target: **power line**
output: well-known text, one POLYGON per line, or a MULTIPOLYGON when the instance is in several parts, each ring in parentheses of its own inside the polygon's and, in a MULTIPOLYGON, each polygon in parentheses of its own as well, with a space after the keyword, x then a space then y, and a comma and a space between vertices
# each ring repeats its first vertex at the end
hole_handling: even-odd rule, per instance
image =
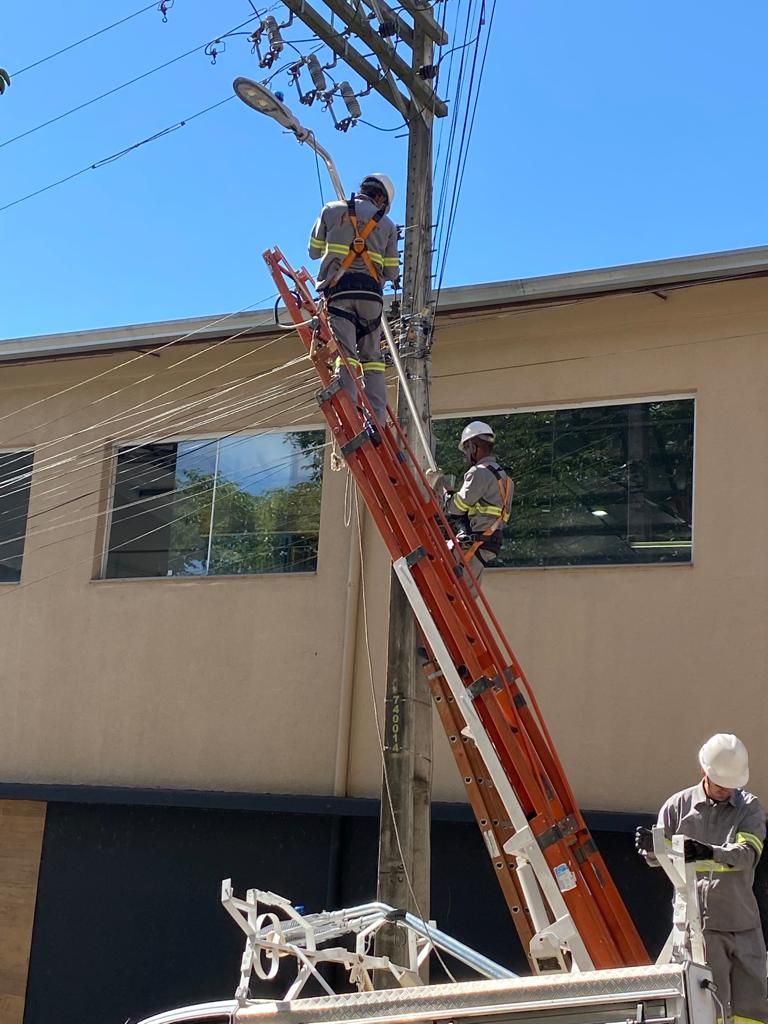
MULTIPOLYGON (((103 518, 115 512, 138 506, 145 506, 131 516, 125 517, 124 521, 143 515, 147 511, 146 506, 150 505, 152 511, 158 511, 179 501, 179 496, 174 494, 165 504, 149 504, 158 500, 156 495, 111 507, 105 506, 102 497, 101 486, 89 491, 27 516, 28 520, 41 516, 47 518, 60 509, 87 498, 96 496, 97 500, 82 509, 83 515, 61 522, 51 521, 49 525, 30 530, 0 542, 0 553, 4 546, 23 540, 66 529, 73 526, 103 518)), ((300 399, 296 404, 288 406, 288 410, 313 406, 308 396, 312 394, 312 382, 306 382, 284 392, 280 397, 282 402, 275 402, 276 396, 270 393, 255 399, 251 398, 247 403, 238 403, 230 415, 241 414, 271 402, 275 406, 283 405, 294 398, 300 399)), ((202 442, 195 450, 199 451, 251 429, 273 419, 279 410, 273 408, 268 414, 240 429, 211 440, 202 442)), ((147 441, 130 449, 129 453, 153 443, 163 443, 164 437, 147 441)), ((190 430, 199 429, 222 416, 218 415, 201 420, 197 427, 189 427, 190 430)), ((146 486, 160 480, 166 475, 164 471, 153 479, 145 481, 146 486)), ((111 452, 100 461, 107 462, 114 458, 115 453, 111 452)), ((20 513, 5 522, 9 523, 24 516, 20 513)), ((195 437, 185 439, 194 443, 195 437)), ((57 544, 69 538, 62 538, 57 544)))
MULTIPOLYGON (((229 399, 223 404, 216 405, 210 404, 210 388, 200 393, 203 397, 179 407, 122 428, 121 434, 105 436, 89 443, 88 447, 97 445, 127 443, 131 437, 143 437, 142 442, 137 442, 129 450, 134 451, 148 443, 148 439, 155 440, 171 437, 185 431, 196 430, 206 425, 260 404, 268 399, 277 398, 284 391, 289 395, 296 384, 291 381, 308 373, 306 368, 285 377, 278 383, 262 391, 256 401, 252 396, 229 399), (188 418, 169 422, 158 422, 182 414, 188 418), (206 406, 206 408, 191 412, 193 406, 206 406), (147 434, 149 428, 156 433, 147 434)), ((111 456, 100 453, 93 459, 91 451, 83 453, 81 462, 45 479, 46 486, 60 479, 69 480, 73 475, 99 466, 111 456)), ((219 391, 216 398, 252 384, 258 380, 304 361, 302 357, 285 362, 280 366, 234 383, 223 392, 219 391)), ((47 468, 34 463, 29 471, 20 473, 5 483, 14 484, 34 477, 42 481, 43 474, 60 469, 65 462, 77 461, 73 458, 51 463, 47 468)), ((44 491, 36 490, 36 501, 46 494, 53 494, 66 488, 66 484, 49 487, 44 491)), ((9 497, 24 490, 26 485, 3 494, 0 484, 0 497, 9 497)))
MULTIPOLYGON (((43 450, 102 427, 110 426, 133 415, 140 415, 139 411, 203 379, 221 371, 265 349, 283 339, 286 335, 278 335, 270 340, 198 375, 137 404, 126 410, 66 435, 46 441, 36 447, 36 456, 43 450)), ((113 398, 137 384, 142 384, 186 362, 208 353, 219 346, 229 343, 250 332, 251 328, 247 327, 172 364, 157 373, 148 375, 138 381, 134 381, 109 395, 101 397, 86 405, 86 409, 108 398, 113 398)), ((38 456, 35 468, 38 472, 51 468, 56 468, 76 459, 75 453, 110 440, 113 436, 113 430, 101 437, 94 438, 44 459, 42 465, 38 456)), ((63 415, 36 426, 37 430, 67 415, 63 415)), ((148 421, 174 414, 172 409, 170 413, 159 414, 148 421)), ((279 367, 257 376, 265 376, 278 371, 279 367)), ((6 444, 25 435, 23 433, 9 439, 6 444)), ((131 430, 137 430, 141 424, 133 424, 131 430)), ((20 454, 16 461, 22 461, 24 456, 20 454)), ((13 461, 5 465, 13 465, 13 461)))
MULTIPOLYGON (((240 398, 206 410, 202 415, 198 414, 169 428, 165 427, 160 434, 144 438, 141 442, 123 449, 124 453, 129 455, 150 443, 163 441, 182 431, 196 432, 210 424, 241 414, 262 405, 272 403, 277 407, 283 405, 297 394, 308 395, 312 393, 311 381, 299 380, 286 389, 283 383, 272 386, 245 398, 240 398)), ((101 497, 101 487, 40 510, 29 515, 27 519, 50 515, 75 501, 95 495, 101 497)), ((238 434, 245 430, 274 418, 276 411, 274 407, 268 416, 239 429, 202 444, 201 448, 238 434)), ((65 522, 55 527, 51 526, 2 541, 0 547, 28 536, 35 536, 39 533, 63 528, 69 524, 65 522)), ((93 468, 111 460, 115 452, 111 450, 80 469, 93 468)), ((9 484, 39 475, 38 467, 33 465, 31 472, 22 474, 8 481, 9 484)), ((296 360, 290 360, 283 365, 255 376, 249 383, 291 365, 296 360)), ((7 519, 6 523, 25 517, 24 512, 7 519)), ((299 378, 310 372, 308 368, 292 375, 299 378)), ((42 495, 53 493, 54 489, 37 493, 38 500, 42 495)), ((107 513, 106 509, 98 515, 107 513)), ((66 475, 71 476, 72 471, 66 475)))
POLYGON ((125 17, 90 34, 12 73, 11 77, 14 79, 26 72, 40 66, 57 57, 127 22, 153 8, 157 9, 158 4, 153 0, 153 2, 125 17))
MULTIPOLYGON (((437 300, 440 294, 447 262, 447 254, 455 224, 455 220, 458 209, 467 161, 485 68, 496 9, 496 0, 493 1, 489 17, 484 48, 477 81, 477 86, 469 122, 462 128, 462 139, 463 153, 460 157, 460 166, 458 172, 445 243, 441 270, 438 282, 437 300), (464 145, 464 133, 466 129, 466 145, 464 145)), ((471 83, 474 78, 477 55, 476 50, 471 73, 470 91, 471 83)), ((485 5, 483 2, 483 13, 485 5)))
POLYGON ((0 207, 1 213, 77 178, 91 170, 95 170, 118 160, 145 145, 158 140, 185 126, 195 119, 220 107, 236 97, 231 95, 140 141, 95 162, 81 169, 14 200, 0 207))
MULTIPOLYGON (((25 587, 44 582, 69 571, 79 565, 94 563, 94 557, 91 553, 87 558, 78 559, 73 563, 68 564, 57 570, 44 576, 31 580, 20 582, 19 588, 25 587)), ((168 523, 164 523, 116 547, 122 547, 129 543, 134 542, 184 520, 190 515, 187 513, 168 523)), ((80 537, 92 535, 89 530, 76 535, 52 542, 44 546, 49 547, 54 544, 70 542, 80 537)), ((312 415, 311 411, 300 417, 294 417, 286 426, 293 426, 312 415)), ((238 431, 234 431, 224 437, 230 437, 249 429, 263 421, 258 421, 248 425, 238 431)), ((99 561, 103 561, 104 556, 108 553, 109 547, 108 541, 97 554, 99 561)), ((311 403, 300 403, 285 410, 300 409, 304 405, 309 404, 316 409, 316 405, 313 400, 311 403)), ((17 588, 9 587, 0 594, 8 595, 15 592, 17 588)), ((66 524, 62 524, 58 529, 64 529, 66 524)))
MULTIPOLYGON (((150 349, 144 350, 117 364, 39 399, 30 402, 16 410, 0 415, 0 422, 46 403, 111 374, 149 356, 158 354, 173 346, 189 339, 238 315, 249 310, 267 300, 259 299, 254 303, 247 305, 238 310, 216 318, 194 329, 150 349)), ((47 424, 56 420, 49 420, 42 424, 38 424, 38 428, 47 424)), ((4 443, 8 443, 15 438, 10 438, 4 443)), ((113 392, 111 397, 120 392, 113 392)), ((274 298, 274 294, 267 298, 274 298)))
MULTIPOLYGON (((205 49, 210 40, 205 42, 145 72, 70 109, 36 126, 0 143, 0 149, 20 140, 102 100, 162 70, 195 53, 205 49)), ((254 21, 256 17, 252 16, 216 38, 221 39, 254 21)))

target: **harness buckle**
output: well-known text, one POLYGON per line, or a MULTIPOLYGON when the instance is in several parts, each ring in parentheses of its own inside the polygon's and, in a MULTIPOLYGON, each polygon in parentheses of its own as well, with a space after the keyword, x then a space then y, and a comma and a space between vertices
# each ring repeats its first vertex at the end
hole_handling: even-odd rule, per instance
POLYGON ((367 251, 365 241, 362 237, 358 236, 353 240, 350 246, 351 250, 357 255, 362 255, 363 252, 367 251))

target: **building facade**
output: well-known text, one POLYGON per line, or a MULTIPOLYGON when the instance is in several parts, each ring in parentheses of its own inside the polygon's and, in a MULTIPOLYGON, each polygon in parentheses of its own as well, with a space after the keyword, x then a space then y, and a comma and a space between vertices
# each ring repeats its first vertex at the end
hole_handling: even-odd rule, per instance
MULTIPOLYGON (((234 989, 239 942, 215 904, 219 878, 281 891, 314 908, 370 897, 382 755, 372 707, 383 703, 389 557, 334 460, 314 398, 315 381, 296 335, 276 331, 269 316, 228 317, 0 343, 0 632, 4 653, 0 731, 0 900, 8 904, 0 945, 0 1023, 49 1020, 54 993, 65 1021, 101 1021, 110 984, 123 1017, 230 991, 209 991, 227 961, 234 989), (83 985, 89 962, 100 966, 95 990, 83 985), (178 952, 157 971, 163 943, 178 952), (202 950, 210 971, 188 960, 202 950)), ((666 893, 636 867, 628 829, 696 776, 697 746, 714 731, 736 731, 751 749, 753 790, 768 797, 764 710, 768 576, 756 524, 768 499, 762 452, 768 425, 768 249, 759 249, 534 280, 455 289, 443 293, 436 319, 433 404, 441 465, 460 470, 455 441, 466 418, 490 419, 517 487, 512 526, 499 564, 482 583, 531 681, 579 801, 651 945, 666 931, 666 893)), ((463 802, 463 786, 437 726, 434 763, 435 855, 442 865, 433 910, 441 925, 499 958, 520 956, 463 802), (494 930, 476 924, 478 905, 494 930)))

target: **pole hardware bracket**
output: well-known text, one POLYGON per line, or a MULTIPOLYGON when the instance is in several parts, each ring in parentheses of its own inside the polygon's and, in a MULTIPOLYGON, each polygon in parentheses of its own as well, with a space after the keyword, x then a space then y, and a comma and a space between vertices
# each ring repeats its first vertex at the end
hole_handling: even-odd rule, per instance
POLYGON ((540 848, 544 850, 555 843, 562 840, 578 831, 579 825, 575 815, 567 815, 544 832, 537 837, 540 848))
POLYGON ((340 450, 343 456, 346 457, 367 442, 370 442, 372 439, 370 435, 367 431, 363 430, 348 442, 340 447, 340 450))
POLYGON ((327 387, 316 392, 316 399, 319 405, 322 406, 337 394, 342 388, 341 382, 338 378, 334 378, 327 387))

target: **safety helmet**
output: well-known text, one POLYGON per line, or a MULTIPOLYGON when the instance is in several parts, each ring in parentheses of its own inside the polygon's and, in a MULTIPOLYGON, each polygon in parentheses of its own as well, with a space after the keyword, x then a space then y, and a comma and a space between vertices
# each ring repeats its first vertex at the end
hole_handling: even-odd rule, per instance
POLYGON ((361 191, 367 183, 375 184, 384 191, 387 197, 387 211, 391 208, 395 198, 395 186, 391 179, 383 173, 375 172, 364 177, 360 185, 361 191))
POLYGON ((705 742, 699 753, 699 763, 705 775, 716 785, 729 789, 739 789, 746 785, 749 777, 748 754, 745 745, 734 734, 716 734, 705 742))
POLYGON ((472 421, 464 427, 459 444, 459 450, 463 452, 465 446, 470 440, 478 438, 491 443, 495 442, 495 435, 493 430, 490 425, 483 421, 472 421))

